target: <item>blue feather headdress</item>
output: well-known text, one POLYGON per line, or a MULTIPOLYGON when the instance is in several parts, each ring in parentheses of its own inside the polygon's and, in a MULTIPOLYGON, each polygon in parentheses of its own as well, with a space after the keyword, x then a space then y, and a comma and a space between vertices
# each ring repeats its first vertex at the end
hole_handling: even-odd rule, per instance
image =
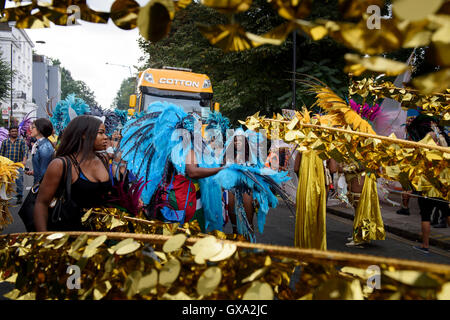
POLYGON ((118 129, 122 129, 124 125, 125 125, 128 120, 128 112, 127 110, 123 110, 115 109, 114 112, 117 117, 118 125, 118 129))
POLYGON ((126 123, 122 131, 122 139, 120 145, 122 152, 122 159, 127 162, 127 167, 132 173, 138 177, 142 177, 148 183, 145 188, 142 195, 142 199, 145 204, 149 204, 153 195, 163 179, 167 162, 172 158, 172 151, 174 151, 174 157, 178 166, 174 166, 184 174, 184 168, 183 163, 177 160, 188 154, 186 148, 181 148, 177 154, 175 147, 180 143, 179 139, 170 139, 177 129, 183 129, 183 121, 188 115, 180 108, 172 104, 160 102, 154 102, 148 107, 147 111, 143 112, 139 118, 130 121, 126 123))
POLYGON ((83 99, 77 98, 76 99, 75 94, 70 94, 64 100, 60 100, 56 105, 51 118, 50 119, 57 135, 60 135, 61 131, 66 128, 70 121, 77 116, 86 114, 90 112, 90 108, 83 99))
POLYGON ((212 130, 217 130, 223 135, 221 136, 225 139, 227 130, 230 128, 230 122, 228 118, 224 116, 219 112, 211 112, 208 117, 206 121, 207 125, 205 129, 207 130, 214 129, 212 130))
POLYGON ((260 168, 264 167, 265 158, 264 156, 267 152, 267 140, 264 135, 259 132, 248 130, 244 131, 240 126, 239 128, 235 129, 232 135, 227 136, 227 139, 223 151, 222 158, 227 156, 226 152, 230 152, 230 148, 234 148, 234 138, 237 136, 243 136, 247 140, 249 148, 249 152, 250 164, 256 166, 260 168))
POLYGON ((107 110, 101 108, 97 106, 92 106, 89 114, 98 118, 101 119, 105 126, 106 132, 105 132, 107 136, 111 137, 115 130, 121 130, 127 121, 127 111, 121 110, 116 109, 112 110, 107 109, 107 110))
POLYGON ((115 130, 122 129, 127 121, 127 112, 123 110, 105 110, 100 107, 95 105, 91 106, 87 105, 84 100, 80 98, 76 98, 75 94, 69 94, 66 99, 58 102, 50 119, 55 129, 56 134, 59 135, 64 128, 67 127, 68 123, 76 117, 82 115, 90 115, 99 118, 104 123, 106 131, 106 135, 111 136, 115 130))

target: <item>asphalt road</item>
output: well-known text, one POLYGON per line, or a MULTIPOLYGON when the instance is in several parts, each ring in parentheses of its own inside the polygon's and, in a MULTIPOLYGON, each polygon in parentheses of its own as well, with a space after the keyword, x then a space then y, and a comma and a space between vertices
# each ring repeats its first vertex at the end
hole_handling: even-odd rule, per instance
MULTIPOLYGON (((328 213, 326 222, 327 234, 327 250, 355 253, 394 258, 445 264, 450 264, 450 251, 444 250, 434 247, 430 247, 430 254, 425 254, 412 248, 413 245, 419 245, 419 243, 411 241, 390 233, 386 233, 386 240, 380 241, 372 241, 371 244, 364 248, 351 248, 344 246, 348 242, 347 237, 351 234, 353 221, 328 213)), ((277 209, 272 209, 267 216, 265 228, 263 234, 257 233, 256 237, 257 242, 277 245, 294 246, 295 228, 295 213, 292 213, 284 204, 280 204, 277 209)))
MULTIPOLYGON (((26 232, 25 226, 22 222, 21 218, 18 216, 18 212, 21 206, 16 204, 15 199, 10 200, 10 205, 9 209, 11 214, 13 217, 13 223, 9 225, 8 224, 0 234, 19 233, 26 232)), ((33 177, 24 174, 24 196, 23 201, 28 193, 32 185, 33 181, 33 177)), ((28 160, 27 166, 32 168, 31 162, 28 160)))

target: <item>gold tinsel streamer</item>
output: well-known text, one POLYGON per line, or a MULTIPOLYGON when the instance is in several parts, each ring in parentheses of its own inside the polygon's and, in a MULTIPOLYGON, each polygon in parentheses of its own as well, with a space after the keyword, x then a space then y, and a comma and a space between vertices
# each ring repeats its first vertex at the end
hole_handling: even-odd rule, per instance
MULTIPOLYGON (((367 58, 349 56, 350 60, 347 71, 354 74, 359 74, 367 70, 386 74, 392 72, 392 65, 397 69, 396 74, 406 67, 394 61, 373 56, 403 48, 430 47, 427 58, 432 64, 442 66, 439 71, 429 73, 412 81, 412 85, 423 93, 444 92, 450 85, 450 55, 448 34, 450 29, 449 1, 434 0, 432 5, 420 0, 410 0, 411 4, 405 5, 406 1, 398 0, 392 4, 394 15, 389 19, 381 19, 381 8, 386 5, 384 0, 340 0, 338 6, 345 21, 335 21, 320 19, 309 21, 312 10, 312 0, 291 1, 287 0, 269 0, 273 7, 287 22, 262 35, 251 34, 235 23, 202 27, 202 33, 211 43, 220 47, 226 52, 247 50, 263 44, 271 44, 278 45, 284 42, 289 34, 296 29, 306 34, 316 41, 328 36, 350 48, 373 57, 367 58), (367 11, 372 4, 378 7, 380 12, 367 11)), ((157 41, 165 37, 169 32, 174 13, 187 6, 191 0, 174 1, 170 0, 152 0, 144 7, 138 7, 135 1, 118 0, 114 2, 112 12, 98 12, 90 9, 85 0, 65 0, 55 1, 51 4, 39 3, 35 1, 28 5, 21 5, 23 1, 17 0, 14 8, 1 8, 0 22, 15 21, 18 28, 36 28, 49 27, 51 22, 60 25, 71 25, 78 16, 82 20, 94 23, 106 23, 111 17, 118 27, 129 29, 136 26, 136 15, 142 16, 138 22, 140 33, 148 40, 157 41)), ((249 10, 252 4, 251 0, 224 1, 220 0, 204 0, 201 4, 214 8, 228 16, 249 10)))
POLYGON ((257 131, 264 129, 269 140, 273 135, 289 143, 296 143, 300 151, 314 149, 323 160, 332 158, 339 162, 351 164, 358 162, 364 166, 366 172, 374 173, 379 177, 400 182, 405 190, 411 190, 411 185, 418 191, 429 197, 437 197, 450 200, 450 148, 441 147, 436 145, 430 136, 425 137, 420 143, 416 143, 395 139, 395 134, 388 138, 380 136, 361 133, 347 129, 348 130, 330 127, 331 121, 325 116, 317 116, 311 120, 308 113, 305 109, 303 113, 296 112, 296 117, 288 122, 283 116, 278 115, 272 119, 256 114, 246 119, 243 123, 251 130, 257 131))
POLYGON ((9 200, 10 195, 14 193, 13 185, 19 174, 18 169, 24 167, 22 163, 15 163, 7 158, 0 156, 0 230, 6 225, 11 224, 13 221, 12 217, 9 211, 9 200))
POLYGON ((377 299, 444 299, 448 294, 448 285, 450 281, 450 266, 337 252, 323 251, 221 240, 214 237, 200 238, 187 237, 182 234, 172 236, 93 232, 42 233, 13 234, 0 237, 0 280, 15 283, 15 288, 4 296, 10 299, 24 300, 41 299, 68 299, 73 300, 98 299, 206 299, 210 300, 219 299, 237 300, 244 299, 377 299), (81 269, 80 290, 68 289, 67 282, 69 275, 66 270, 68 265, 76 265, 81 269), (373 266, 379 267, 380 280, 376 290, 370 288, 373 266))
POLYGON ((244 236, 236 234, 229 234, 216 230, 212 231, 207 234, 201 233, 201 228, 196 220, 182 224, 176 223, 166 223, 159 220, 147 220, 140 210, 137 217, 132 217, 126 212, 118 208, 102 207, 100 208, 92 208, 86 211, 82 218, 82 224, 90 230, 95 231, 107 232, 111 231, 118 232, 145 234, 172 235, 178 233, 183 233, 189 236, 205 237, 209 235, 213 235, 219 239, 230 240, 247 241, 244 236))
POLYGON ((373 95, 375 99, 384 98, 389 98, 397 101, 401 103, 402 108, 406 109, 410 108, 415 109, 419 107, 424 111, 422 112, 431 116, 435 116, 446 122, 450 122, 450 91, 448 88, 445 93, 435 93, 431 95, 426 95, 422 94, 416 90, 408 88, 401 88, 397 87, 391 82, 383 82, 379 83, 370 78, 357 81, 353 81, 349 88, 349 94, 353 95, 357 94, 363 97, 367 97, 369 95, 373 95))

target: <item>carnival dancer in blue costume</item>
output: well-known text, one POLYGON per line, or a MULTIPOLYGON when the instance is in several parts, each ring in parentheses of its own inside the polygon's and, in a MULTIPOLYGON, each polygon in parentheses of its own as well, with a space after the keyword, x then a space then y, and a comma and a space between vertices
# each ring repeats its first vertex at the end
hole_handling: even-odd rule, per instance
POLYGON ((271 170, 270 172, 236 164, 222 166, 222 158, 215 156, 201 135, 201 123, 194 115, 185 113, 180 107, 172 104, 160 102, 155 102, 150 105, 145 113, 137 119, 128 122, 123 129, 123 138, 121 142, 121 148, 123 152, 123 160, 127 162, 129 170, 139 177, 143 178, 147 183, 142 195, 142 199, 147 208, 148 218, 160 218, 166 221, 182 223, 197 219, 203 232, 223 229, 222 203, 222 189, 228 190, 242 185, 250 189, 263 207, 263 211, 267 213, 269 206, 276 206, 277 200, 271 189, 277 189, 278 184, 285 180, 285 174, 280 174, 271 170), (202 210, 198 210, 200 202, 202 210))
MULTIPOLYGON (((286 195, 281 189, 279 183, 272 183, 270 176, 274 177, 275 171, 264 167, 262 148, 267 145, 263 135, 250 130, 245 131, 241 128, 238 128, 228 137, 224 152, 225 163, 229 165, 238 165, 244 168, 249 172, 257 172, 257 181, 261 181, 264 177, 268 178, 267 182, 270 184, 272 189, 276 188, 278 194, 282 195, 283 199, 287 200, 286 195), (263 169, 268 169, 265 173, 263 169)), ((264 197, 260 197, 259 188, 249 188, 247 183, 235 183, 235 187, 231 188, 229 194, 229 204, 228 211, 234 234, 238 233, 244 236, 251 241, 256 241, 255 234, 255 230, 253 221, 255 212, 257 213, 257 218, 258 228, 261 233, 263 232, 265 221, 269 206, 276 206, 276 202, 268 203, 264 197)), ((284 181, 289 179, 285 177, 288 172, 281 172, 279 177, 283 177, 284 181)))
MULTIPOLYGON (((205 141, 211 153, 216 157, 223 157, 224 146, 226 141, 227 131, 230 130, 230 122, 228 118, 224 116, 219 112, 215 111, 210 113, 206 121, 205 134, 205 141)), ((229 220, 229 190, 222 190, 222 204, 223 226, 227 224, 229 220)), ((224 158, 221 162, 222 167, 225 164, 224 158)))
POLYGON ((138 118, 127 123, 124 128, 120 147, 123 152, 123 160, 127 162, 127 168, 137 176, 148 182, 142 195, 142 199, 147 208, 147 216, 151 219, 157 218, 169 222, 181 222, 190 221, 194 219, 198 220, 203 231, 208 228, 221 229, 221 224, 217 224, 222 215, 220 194, 217 203, 219 210, 208 210, 218 216, 204 215, 202 211, 203 201, 200 192, 200 186, 211 181, 202 182, 198 179, 210 177, 222 169, 219 165, 210 159, 208 166, 202 153, 207 154, 201 136, 200 124, 194 115, 189 115, 176 105, 166 103, 154 102, 138 118), (194 138, 194 125, 198 130, 194 138))

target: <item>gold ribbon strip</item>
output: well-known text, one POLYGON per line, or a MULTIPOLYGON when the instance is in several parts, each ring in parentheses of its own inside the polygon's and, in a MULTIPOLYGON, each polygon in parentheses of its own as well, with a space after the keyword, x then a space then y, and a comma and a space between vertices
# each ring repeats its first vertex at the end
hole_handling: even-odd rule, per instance
MULTIPOLYGON (((301 123, 301 127, 311 128, 321 130, 327 130, 350 134, 357 135, 369 138, 373 138, 392 143, 402 144, 409 147, 418 148, 423 148, 437 150, 447 153, 450 153, 450 147, 444 147, 436 145, 432 145, 406 140, 377 135, 365 133, 349 130, 331 127, 317 125, 311 124, 307 124, 301 123)), ((264 121, 276 122, 285 123, 289 124, 291 121, 280 120, 274 119, 269 119, 265 118, 264 121)))
MULTIPOLYGON (((302 249, 291 247, 272 245, 251 243, 217 239, 219 242, 231 244, 235 244, 238 248, 243 249, 264 250, 271 254, 284 256, 299 259, 300 261, 322 263, 331 261, 336 264, 345 265, 357 264, 361 266, 368 266, 372 265, 389 266, 399 269, 410 270, 419 270, 429 272, 435 272, 443 274, 450 275, 450 265, 404 260, 391 258, 331 251, 324 251, 312 249, 302 249)), ((104 235, 111 239, 115 239, 120 240, 130 238, 145 242, 151 242, 155 244, 162 244, 173 236, 135 234, 125 233, 103 232, 77 232, 60 232, 73 237, 83 235, 95 237, 104 235)), ((35 232, 33 233, 17 233, 5 235, 0 235, 0 239, 7 237, 36 236, 53 234, 58 232, 35 232)), ((186 245, 192 245, 203 238, 196 238, 190 237, 186 239, 186 245)))

